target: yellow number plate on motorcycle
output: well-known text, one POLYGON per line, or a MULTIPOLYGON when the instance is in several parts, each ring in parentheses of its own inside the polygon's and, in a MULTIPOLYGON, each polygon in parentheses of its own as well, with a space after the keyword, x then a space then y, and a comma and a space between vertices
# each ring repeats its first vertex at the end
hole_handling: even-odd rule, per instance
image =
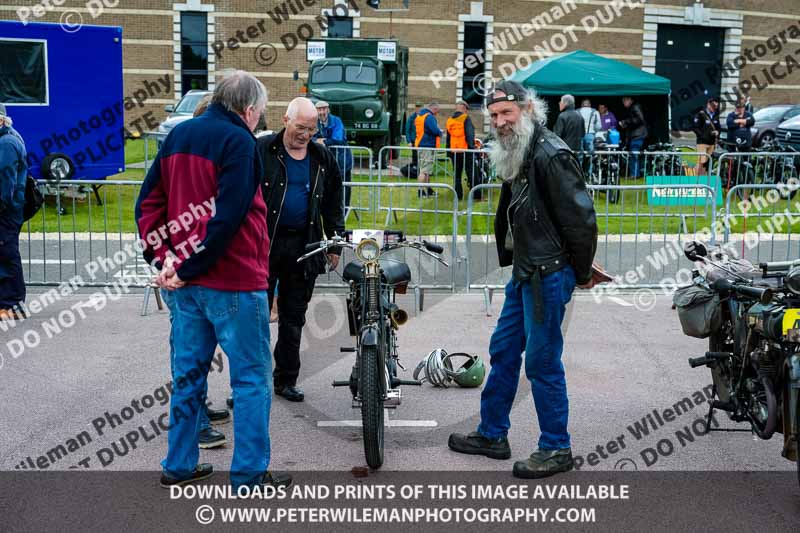
POLYGON ((800 328, 800 309, 787 309, 784 313, 782 324, 783 335, 786 335, 790 329, 796 329, 800 328))

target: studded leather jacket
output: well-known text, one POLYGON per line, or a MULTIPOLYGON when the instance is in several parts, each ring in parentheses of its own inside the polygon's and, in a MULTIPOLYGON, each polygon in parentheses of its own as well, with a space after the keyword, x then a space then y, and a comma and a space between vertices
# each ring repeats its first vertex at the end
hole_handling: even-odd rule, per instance
POLYGON ((556 135, 537 123, 522 170, 514 180, 504 182, 495 221, 495 233, 501 266, 513 265, 513 278, 518 281, 538 278, 561 269, 568 264, 573 267, 578 285, 588 283, 592 276, 591 268, 596 249, 597 237, 596 216, 592 200, 586 189, 580 165, 568 146, 556 135))

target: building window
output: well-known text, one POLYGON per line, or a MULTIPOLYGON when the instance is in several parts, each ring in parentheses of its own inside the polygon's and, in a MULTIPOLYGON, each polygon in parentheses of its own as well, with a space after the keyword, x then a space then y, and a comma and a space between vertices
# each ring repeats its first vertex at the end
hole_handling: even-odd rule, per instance
POLYGON ((0 40, 0 102, 10 104, 48 104, 48 99, 46 47, 46 43, 42 41, 8 40, 0 40))
POLYGON ((463 53, 464 61, 463 66, 462 89, 462 98, 470 104, 475 104, 480 105, 483 100, 483 96, 475 87, 480 84, 475 82, 476 78, 480 79, 485 74, 486 49, 485 45, 486 41, 486 23, 482 22, 464 22, 464 48, 463 53))
POLYGON ((182 94, 194 89, 207 90, 208 86, 208 37, 207 14, 198 12, 181 12, 181 82, 182 94))
POLYGON ((328 20, 327 37, 349 38, 353 38, 353 18, 351 17, 328 15, 328 20))

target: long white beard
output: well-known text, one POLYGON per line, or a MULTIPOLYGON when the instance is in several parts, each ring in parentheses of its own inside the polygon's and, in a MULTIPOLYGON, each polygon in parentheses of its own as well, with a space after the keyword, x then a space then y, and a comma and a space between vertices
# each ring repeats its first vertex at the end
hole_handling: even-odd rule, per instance
POLYGON ((520 121, 511 127, 512 131, 511 135, 501 136, 495 131, 495 142, 491 143, 489 154, 491 162, 494 166, 498 176, 507 181, 513 180, 521 170, 528 147, 534 132, 534 122, 530 116, 523 114, 520 121))

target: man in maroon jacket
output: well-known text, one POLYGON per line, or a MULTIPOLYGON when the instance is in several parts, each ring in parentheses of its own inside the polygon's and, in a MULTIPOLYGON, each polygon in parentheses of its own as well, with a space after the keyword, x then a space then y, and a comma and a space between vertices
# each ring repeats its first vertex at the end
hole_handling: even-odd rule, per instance
POLYGON ((253 133, 266 104, 266 89, 253 75, 238 70, 218 83, 208 109, 202 116, 177 125, 165 140, 145 180, 135 209, 146 260, 161 270, 157 281, 160 286, 175 291, 173 324, 174 356, 172 363, 173 384, 167 457, 163 461, 162 487, 205 479, 214 471, 210 464, 199 464, 198 429, 204 402, 207 374, 218 342, 229 358, 231 381, 237 410, 234 422, 235 445, 230 475, 234 488, 263 484, 289 484, 292 478, 267 471, 270 457, 269 424, 271 389, 266 377, 271 373, 267 292, 269 241, 266 224, 266 206, 259 188, 260 168, 253 133))

